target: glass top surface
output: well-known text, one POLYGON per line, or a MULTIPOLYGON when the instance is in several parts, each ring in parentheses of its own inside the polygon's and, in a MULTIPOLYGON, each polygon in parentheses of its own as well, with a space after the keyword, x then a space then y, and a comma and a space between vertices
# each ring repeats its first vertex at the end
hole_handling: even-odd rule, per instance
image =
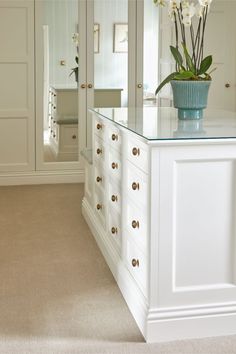
POLYGON ((90 110, 105 118, 114 122, 118 125, 123 127, 139 135, 148 140, 171 140, 194 139, 207 139, 230 138, 236 138, 236 112, 232 112, 223 110, 218 110, 206 109, 203 114, 203 118, 199 120, 179 120, 177 115, 178 113, 175 108, 163 107, 144 107, 142 108, 95 108, 90 110))

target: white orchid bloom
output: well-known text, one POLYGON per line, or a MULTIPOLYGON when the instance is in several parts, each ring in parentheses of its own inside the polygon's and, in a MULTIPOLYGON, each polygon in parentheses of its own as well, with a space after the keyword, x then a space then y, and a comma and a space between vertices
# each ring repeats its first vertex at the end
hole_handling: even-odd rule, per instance
POLYGON ((188 7, 186 7, 182 10, 182 14, 183 18, 186 18, 187 17, 191 19, 195 14, 195 6, 192 2, 188 7))
POLYGON ((204 7, 209 6, 211 4, 212 0, 198 0, 199 4, 204 7))
POLYGON ((183 0, 182 2, 181 0, 182 9, 187 8, 190 6, 189 3, 189 1, 183 0))
POLYGON ((156 5, 165 6, 167 1, 168 0, 153 0, 156 5))
POLYGON ((72 41, 74 42, 77 47, 79 43, 79 34, 77 33, 73 33, 72 37, 72 41))
POLYGON ((179 0, 170 0, 169 4, 169 8, 173 10, 174 11, 175 11, 180 8, 180 5, 181 1, 179 0))
POLYGON ((182 19, 182 23, 183 23, 185 27, 190 27, 191 25, 191 17, 187 17, 189 16, 185 17, 182 19))
POLYGON ((203 16, 204 6, 203 6, 199 4, 197 4, 195 8, 195 13, 198 18, 201 18, 203 16))

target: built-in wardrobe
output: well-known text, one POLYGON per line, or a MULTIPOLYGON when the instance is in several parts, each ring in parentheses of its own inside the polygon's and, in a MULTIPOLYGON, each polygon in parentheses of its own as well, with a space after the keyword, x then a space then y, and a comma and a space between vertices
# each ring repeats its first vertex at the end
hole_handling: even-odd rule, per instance
POLYGON ((159 20, 158 9, 150 0, 0 0, 0 7, 0 131, 0 185, 17 184, 84 181, 83 159, 80 154, 83 149, 91 144, 91 118, 88 109, 92 107, 109 107, 155 105, 156 99, 154 94, 158 78, 158 36, 159 20))

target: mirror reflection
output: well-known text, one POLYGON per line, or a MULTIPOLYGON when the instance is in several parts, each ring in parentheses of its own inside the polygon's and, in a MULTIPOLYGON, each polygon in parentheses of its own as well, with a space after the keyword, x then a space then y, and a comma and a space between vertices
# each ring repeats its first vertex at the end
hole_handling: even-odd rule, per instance
POLYGON ((74 161, 78 160, 78 78, 79 73, 78 62, 78 0, 65 1, 61 0, 45 0, 43 3, 43 24, 44 66, 44 162, 69 161, 74 161))

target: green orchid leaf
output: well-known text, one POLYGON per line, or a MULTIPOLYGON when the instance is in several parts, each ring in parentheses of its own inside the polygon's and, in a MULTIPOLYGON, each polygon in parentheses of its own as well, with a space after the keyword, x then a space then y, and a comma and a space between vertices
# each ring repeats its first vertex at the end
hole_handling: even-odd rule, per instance
POLYGON ((175 76, 175 79, 178 80, 187 80, 194 77, 195 76, 193 72, 191 71, 185 71, 181 73, 177 73, 175 76))
POLYGON ((202 61, 200 65, 200 68, 198 72, 198 75, 201 75, 207 72, 208 68, 209 69, 212 64, 212 57, 211 55, 206 57, 202 60, 202 61))
POLYGON ((196 69, 190 56, 187 49, 185 44, 183 42, 182 44, 183 48, 186 61, 187 65, 191 72, 195 73, 194 74, 196 73, 196 69))
POLYGON ((177 72, 173 72, 175 73, 172 73, 168 76, 167 76, 165 80, 162 81, 162 82, 157 88, 155 92, 155 95, 157 95, 157 94, 163 87, 164 86, 168 83, 173 79, 175 78, 177 74, 180 74, 177 72))
POLYGON ((183 66, 183 59, 181 54, 177 48, 172 46, 170 46, 170 49, 173 56, 178 65, 181 67, 183 66))

